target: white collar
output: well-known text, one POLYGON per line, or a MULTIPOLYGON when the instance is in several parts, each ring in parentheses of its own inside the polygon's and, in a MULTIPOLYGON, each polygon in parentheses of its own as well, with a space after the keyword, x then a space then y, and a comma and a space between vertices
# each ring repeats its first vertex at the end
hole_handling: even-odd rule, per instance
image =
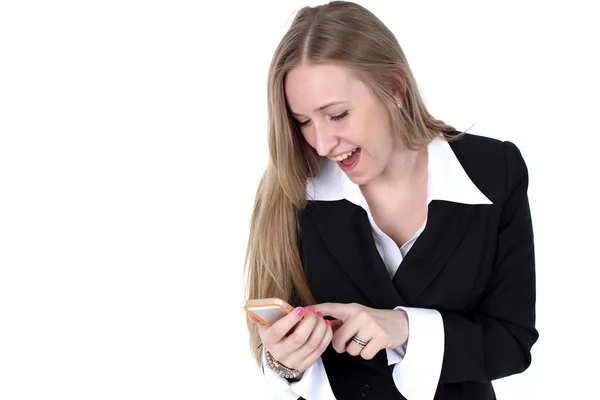
MULTIPOLYGON (((493 204, 471 180, 456 157, 448 142, 440 138, 436 138, 427 145, 428 157, 428 180, 427 205, 433 200, 440 200, 471 205, 480 204, 493 204)), ((326 158, 320 174, 316 177, 307 179, 307 199, 329 201, 345 199, 355 204, 368 208, 366 201, 358 185, 351 181, 335 162, 326 158)))

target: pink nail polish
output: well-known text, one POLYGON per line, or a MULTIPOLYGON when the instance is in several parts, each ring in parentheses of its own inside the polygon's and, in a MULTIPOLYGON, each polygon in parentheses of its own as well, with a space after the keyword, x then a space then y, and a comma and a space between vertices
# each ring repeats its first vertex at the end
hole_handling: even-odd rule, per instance
POLYGON ((317 312, 317 315, 322 318, 323 318, 323 314, 321 312, 317 312))
POLYGON ((308 309, 309 310, 307 311, 314 312, 314 307, 313 306, 309 306, 308 309))
POLYGON ((296 313, 298 316, 302 316, 304 314, 305 310, 304 308, 300 307, 296 312, 296 313))
POLYGON ((331 326, 331 324, 330 320, 326 320, 326 324, 329 326, 331 326))

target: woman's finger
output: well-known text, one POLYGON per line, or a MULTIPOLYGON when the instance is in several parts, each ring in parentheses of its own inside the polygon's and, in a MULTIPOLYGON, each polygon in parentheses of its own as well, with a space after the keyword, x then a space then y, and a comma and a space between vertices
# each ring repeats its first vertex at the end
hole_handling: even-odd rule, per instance
POLYGON ((287 315, 280 319, 269 327, 267 329, 261 330, 261 338, 264 345, 270 350, 272 346, 280 342, 286 338, 286 336, 290 331, 295 326, 301 321, 303 321, 307 313, 305 308, 300 307, 295 309, 287 315))
POLYGON ((352 335, 346 348, 346 350, 350 355, 355 356, 362 355, 362 351, 367 347, 363 347, 353 340, 355 336, 368 344, 370 344, 371 336, 363 330, 359 330, 358 332, 352 335))
POLYGON ((290 355, 304 345, 310 336, 316 322, 317 316, 309 307, 304 314, 301 321, 295 326, 294 332, 280 340, 270 347, 267 347, 275 359, 285 364, 284 360, 288 359, 290 355))
POLYGON ((316 349, 304 359, 304 361, 300 365, 298 369, 305 370, 317 360, 323 353, 327 348, 331 342, 331 339, 333 335, 331 324, 326 323, 330 321, 325 321, 326 325, 326 329, 321 341, 316 349))
POLYGON ((342 353, 348 350, 347 349, 348 343, 360 328, 357 323, 356 318, 352 317, 343 323, 337 330, 333 336, 332 341, 333 347, 338 353, 342 353))
POLYGON ((290 354, 287 360, 290 364, 299 365, 308 357, 319 348, 328 328, 328 326, 321 313, 316 314, 316 320, 313 329, 305 343, 295 351, 290 354))
POLYGON ((366 346, 360 351, 360 355, 363 359, 367 360, 371 360, 380 350, 384 348, 383 344, 382 344, 380 339, 375 338, 371 338, 368 342, 366 346))
POLYGON ((332 303, 322 303, 314 306, 316 310, 323 313, 323 315, 328 316, 345 321, 353 315, 356 311, 356 304, 332 303))

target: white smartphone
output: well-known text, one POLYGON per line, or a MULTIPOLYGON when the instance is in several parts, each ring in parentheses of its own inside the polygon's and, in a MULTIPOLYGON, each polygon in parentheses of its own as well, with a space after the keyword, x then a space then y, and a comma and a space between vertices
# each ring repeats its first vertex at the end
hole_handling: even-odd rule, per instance
POLYGON ((245 302, 244 309, 249 313, 256 317, 260 321, 267 326, 270 326, 293 310, 293 307, 283 300, 278 298, 265 298, 261 299, 248 300, 245 302))

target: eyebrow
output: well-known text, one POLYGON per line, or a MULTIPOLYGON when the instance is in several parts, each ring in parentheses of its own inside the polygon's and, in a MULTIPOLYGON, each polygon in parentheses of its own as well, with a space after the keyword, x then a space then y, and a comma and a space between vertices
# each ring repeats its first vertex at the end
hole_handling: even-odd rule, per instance
MULTIPOLYGON (((329 107, 347 102, 345 101, 333 101, 321 106, 314 110, 316 112, 322 111, 323 110, 329 107)), ((296 116, 301 115, 299 114, 292 112, 291 111, 291 115, 296 116)))

